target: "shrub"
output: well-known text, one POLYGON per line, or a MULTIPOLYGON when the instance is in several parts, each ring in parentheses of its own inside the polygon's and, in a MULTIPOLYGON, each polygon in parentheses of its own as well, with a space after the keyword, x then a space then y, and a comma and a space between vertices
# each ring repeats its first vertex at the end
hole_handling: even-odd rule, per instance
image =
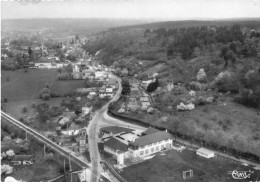
POLYGON ((22 113, 24 113, 28 112, 28 111, 27 107, 23 107, 22 109, 22 113))

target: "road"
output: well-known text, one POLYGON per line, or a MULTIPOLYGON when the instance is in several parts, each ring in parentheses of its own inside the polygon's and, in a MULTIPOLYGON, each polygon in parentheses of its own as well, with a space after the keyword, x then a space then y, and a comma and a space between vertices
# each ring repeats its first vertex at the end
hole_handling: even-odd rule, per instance
POLYGON ((121 79, 115 76, 113 76, 114 80, 115 78, 119 84, 118 90, 114 97, 105 105, 100 109, 96 111, 91 121, 89 122, 88 131, 87 130, 88 136, 89 150, 91 162, 92 171, 91 178, 91 182, 97 182, 99 179, 101 169, 100 166, 100 155, 98 149, 98 140, 99 142, 98 135, 100 127, 99 121, 103 118, 103 114, 108 110, 108 105, 112 102, 117 101, 120 97, 121 92, 122 90, 121 83, 121 79))

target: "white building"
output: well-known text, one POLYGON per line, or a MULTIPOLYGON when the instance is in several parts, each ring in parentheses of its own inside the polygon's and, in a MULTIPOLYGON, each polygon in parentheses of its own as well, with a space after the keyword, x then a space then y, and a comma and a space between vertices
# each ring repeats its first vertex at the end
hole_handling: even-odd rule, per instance
POLYGON ((95 70, 95 77, 98 78, 103 77, 107 77, 107 73, 105 71, 101 71, 97 70, 96 72, 95 70))
POLYGON ((210 158, 214 157, 214 152, 204 148, 198 148, 200 149, 196 150, 196 154, 206 158, 210 158))
POLYGON ((136 159, 145 157, 160 151, 171 148, 172 146, 172 138, 170 134, 165 131, 161 131, 154 129, 150 129, 150 128, 144 133, 148 133, 148 134, 135 139, 134 141, 129 143, 129 157, 133 159, 136 159), (149 132, 149 130, 154 130, 151 132, 149 132))

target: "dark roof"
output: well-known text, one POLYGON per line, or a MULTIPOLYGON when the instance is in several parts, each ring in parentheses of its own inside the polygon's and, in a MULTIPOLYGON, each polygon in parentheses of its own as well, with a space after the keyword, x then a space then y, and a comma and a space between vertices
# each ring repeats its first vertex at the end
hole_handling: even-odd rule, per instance
POLYGON ((134 130, 132 129, 122 127, 114 126, 108 126, 110 127, 105 127, 101 129, 103 131, 108 133, 112 132, 113 134, 117 134, 123 132, 130 132, 134 130))
POLYGON ((149 128, 141 134, 146 135, 147 135, 161 131, 152 127, 149 127, 149 128))
POLYGON ((104 145, 112 149, 117 150, 124 151, 122 152, 128 151, 128 147, 127 145, 112 137, 109 139, 105 142, 104 141, 104 145))
POLYGON ((28 160, 32 160, 33 158, 33 156, 31 155, 15 155, 13 159, 11 160, 14 161, 19 161, 28 160))
POLYGON ((158 131, 160 132, 153 133, 148 135, 142 136, 139 138, 135 139, 135 141, 131 143, 133 146, 140 147, 148 145, 154 143, 169 139, 171 138, 171 135, 168 133, 164 131, 158 131))

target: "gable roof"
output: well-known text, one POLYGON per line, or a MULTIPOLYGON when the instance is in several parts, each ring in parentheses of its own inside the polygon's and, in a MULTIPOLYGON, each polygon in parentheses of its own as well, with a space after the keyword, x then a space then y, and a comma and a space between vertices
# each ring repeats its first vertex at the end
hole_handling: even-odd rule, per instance
POLYGON ((159 132, 161 131, 157 129, 152 127, 149 127, 148 129, 141 133, 144 135, 148 135, 154 133, 159 132))
POLYGON ((135 141, 130 144, 137 147, 147 146, 145 145, 147 145, 158 142, 172 138, 170 137, 172 136, 168 133, 164 131, 158 131, 160 132, 153 133, 148 135, 142 136, 139 138, 135 139, 135 141))
POLYGON ((104 141, 104 145, 110 148, 115 150, 119 150, 123 152, 129 151, 128 150, 128 146, 125 144, 121 142, 113 137, 110 138, 110 139, 105 142, 104 141))
POLYGON ((116 126, 106 126, 108 127, 104 127, 101 129, 103 132, 110 133, 111 132, 113 134, 117 134, 123 132, 131 132, 134 130, 132 129, 127 128, 116 126))
POLYGON ((14 161, 19 161, 28 160, 32 160, 33 158, 33 156, 31 155, 15 155, 13 159, 11 160, 14 161))

